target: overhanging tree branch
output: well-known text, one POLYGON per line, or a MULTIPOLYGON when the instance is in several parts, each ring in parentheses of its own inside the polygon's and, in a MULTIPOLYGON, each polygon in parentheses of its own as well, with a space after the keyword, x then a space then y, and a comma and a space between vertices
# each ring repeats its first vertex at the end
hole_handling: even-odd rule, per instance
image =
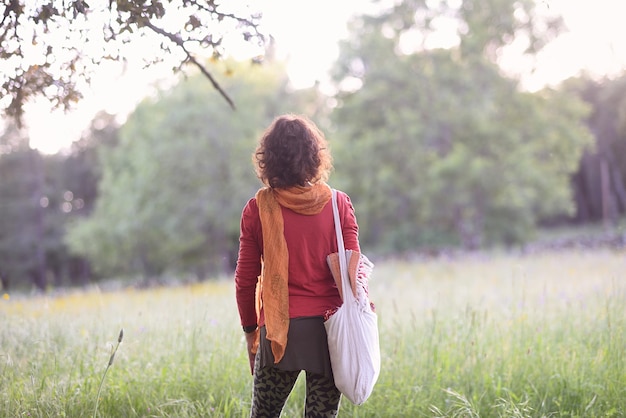
POLYGON ((182 49, 186 55, 188 61, 195 65, 202 73, 203 75, 207 77, 213 86, 229 104, 234 109, 236 108, 234 103, 225 91, 221 87, 209 72, 204 65, 201 64, 186 47, 183 39, 156 26, 149 21, 144 22, 144 26, 149 28, 156 33, 165 37, 182 49))
POLYGON ((188 63, 197 67, 233 110, 236 105, 213 76, 199 55, 189 46, 196 43, 215 57, 221 57, 225 52, 222 42, 225 36, 240 35, 246 43, 256 43, 262 48, 266 38, 259 32, 260 13, 232 11, 225 7, 231 3, 225 0, 184 0, 177 2, 166 0, 93 0, 88 3, 84 0, 34 2, 26 0, 4 0, 0 5, 0 112, 20 126, 26 104, 39 96, 48 100, 54 108, 70 109, 82 98, 81 89, 89 84, 90 75, 102 60, 125 61, 127 52, 137 56, 125 47, 135 39, 148 34, 168 38, 161 45, 160 53, 141 51, 148 66, 162 62, 176 50, 181 50, 186 55, 173 67, 176 72, 188 63), (189 17, 187 21, 176 28, 167 27, 165 17, 170 14, 189 17), (104 29, 86 23, 104 21, 104 29), (97 48, 87 47, 92 41, 97 48))

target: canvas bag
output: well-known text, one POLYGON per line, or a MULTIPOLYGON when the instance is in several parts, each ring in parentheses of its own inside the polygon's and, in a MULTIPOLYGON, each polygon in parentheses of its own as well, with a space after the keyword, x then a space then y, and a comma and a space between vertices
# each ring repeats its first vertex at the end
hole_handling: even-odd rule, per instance
MULTIPOLYGON (((380 354, 377 315, 371 308, 366 283, 356 283, 356 298, 353 292, 348 273, 346 256, 349 260, 353 251, 344 249, 342 230, 338 211, 336 190, 332 189, 332 201, 336 234, 337 238, 343 300, 342 306, 324 323, 327 331, 330 357, 335 385, 346 398, 356 405, 362 405, 371 394, 380 372, 380 354)), ((359 263, 371 271, 373 265, 364 255, 360 255, 359 263)))

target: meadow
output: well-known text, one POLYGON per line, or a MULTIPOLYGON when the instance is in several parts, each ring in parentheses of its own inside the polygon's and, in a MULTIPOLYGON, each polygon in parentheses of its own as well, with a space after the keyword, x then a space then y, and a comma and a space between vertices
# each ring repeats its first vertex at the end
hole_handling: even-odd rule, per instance
MULTIPOLYGON (((529 255, 487 254, 450 258, 378 261, 369 287, 379 315, 382 371, 374 392, 365 404, 357 407, 343 399, 339 417, 626 417, 626 250, 572 250, 529 255)), ((4 294, 0 300, 0 417, 247 417, 252 384, 234 298, 234 287, 230 277, 199 284, 143 289, 122 286, 117 289, 93 288, 41 296, 4 294), (123 328, 123 340, 110 361, 123 328)), ((300 379, 284 410, 284 417, 302 417, 305 383, 300 379)))

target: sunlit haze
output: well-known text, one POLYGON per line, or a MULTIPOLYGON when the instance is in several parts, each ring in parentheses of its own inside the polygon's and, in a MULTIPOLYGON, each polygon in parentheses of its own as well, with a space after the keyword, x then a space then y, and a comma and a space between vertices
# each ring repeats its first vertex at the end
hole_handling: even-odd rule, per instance
MULTIPOLYGON (((626 69, 626 26, 622 23, 626 12, 626 0, 546 0, 539 6, 544 7, 549 13, 562 13, 568 30, 542 52, 535 63, 522 62, 512 59, 504 63, 505 68, 512 73, 528 74, 534 65, 535 72, 525 77, 525 86, 531 90, 554 84, 585 71, 595 75, 615 75, 626 69)), ((353 14, 372 11, 370 1, 358 0, 347 1, 321 0, 314 2, 298 2, 291 0, 262 0, 265 26, 274 36, 279 56, 288 60, 287 68, 293 84, 297 87, 311 86, 314 82, 327 80, 327 72, 338 53, 338 41, 347 35, 346 23, 353 14)), ((168 79, 165 70, 133 68, 132 63, 123 71, 117 66, 105 67, 94 78, 91 89, 71 113, 65 114, 60 111, 52 112, 46 104, 31 105, 27 110, 27 123, 32 146, 46 153, 55 153, 77 140, 99 109, 122 115, 132 111, 137 102, 154 90, 156 81, 168 79)))

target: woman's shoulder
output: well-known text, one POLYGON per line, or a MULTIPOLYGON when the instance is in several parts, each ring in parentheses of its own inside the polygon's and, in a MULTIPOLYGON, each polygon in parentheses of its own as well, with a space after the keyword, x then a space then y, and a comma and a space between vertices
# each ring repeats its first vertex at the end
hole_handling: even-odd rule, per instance
POLYGON ((250 197, 245 206, 248 206, 256 208, 257 206, 257 201, 256 197, 250 197))
POLYGON ((244 215, 249 214, 258 214, 258 206, 256 197, 251 197, 246 203, 243 209, 243 213, 244 215))
POLYGON ((339 189, 335 189, 337 193, 337 197, 338 205, 342 206, 346 205, 351 208, 353 209, 353 205, 349 195, 345 192, 339 189))
POLYGON ((342 190, 338 189, 335 189, 339 198, 345 198, 349 199, 349 197, 347 193, 342 190))

